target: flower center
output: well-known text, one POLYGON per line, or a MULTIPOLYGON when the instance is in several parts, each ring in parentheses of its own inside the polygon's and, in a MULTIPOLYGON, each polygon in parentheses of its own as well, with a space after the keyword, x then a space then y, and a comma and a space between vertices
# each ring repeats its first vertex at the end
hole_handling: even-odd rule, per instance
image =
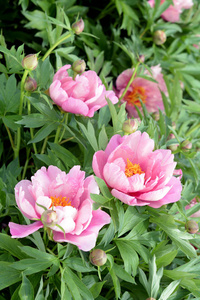
POLYGON ((128 159, 127 158, 127 163, 125 169, 125 175, 128 177, 130 177, 136 174, 140 174, 144 173, 141 169, 140 165, 138 164, 134 164, 128 159))
POLYGON ((125 96, 124 98, 128 103, 128 104, 133 106, 135 105, 139 107, 141 107, 140 99, 143 103, 146 103, 146 100, 147 96, 145 92, 145 90, 144 88, 140 86, 136 86, 135 88, 134 86, 132 91, 128 91, 125 96))
POLYGON ((69 199, 70 198, 66 199, 68 197, 61 197, 63 196, 59 197, 54 196, 56 197, 54 197, 52 196, 50 197, 52 201, 51 207, 54 206, 64 206, 62 207, 68 206, 72 206, 71 204, 71 200, 70 202, 69 199))

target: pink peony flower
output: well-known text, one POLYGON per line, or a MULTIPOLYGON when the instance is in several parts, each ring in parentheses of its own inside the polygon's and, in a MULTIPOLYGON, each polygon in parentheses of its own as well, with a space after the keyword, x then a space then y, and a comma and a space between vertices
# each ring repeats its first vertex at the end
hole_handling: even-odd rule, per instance
POLYGON ((68 242, 77 245, 82 251, 90 251, 95 245, 97 236, 100 229, 106 224, 110 223, 110 216, 100 209, 94 211, 92 207, 93 203, 90 197, 90 193, 99 193, 99 189, 92 175, 85 179, 85 172, 80 171, 80 166, 74 166, 68 174, 53 166, 49 166, 47 170, 44 166, 31 177, 31 181, 27 180, 23 180, 18 183, 15 188, 15 195, 17 204, 23 215, 32 220, 38 220, 30 225, 21 225, 10 222, 9 225, 11 234, 13 238, 22 238, 31 234, 44 226, 41 220, 45 219, 44 225, 49 224, 48 228, 52 229, 53 239, 58 242, 68 242), (48 210, 52 210, 53 214, 43 216, 44 212, 47 212, 44 207, 48 210), (55 223, 56 222, 60 227, 56 226, 55 223), (61 228, 66 232, 64 234, 61 228))
MULTIPOLYGON (((137 117, 138 115, 134 105, 135 105, 142 111, 141 107, 140 98, 146 106, 147 109, 150 113, 158 111, 158 109, 164 110, 164 107, 160 90, 167 94, 167 88, 162 74, 160 65, 151 67, 152 75, 146 69, 144 74, 152 77, 158 82, 156 83, 143 78, 137 77, 133 80, 125 95, 122 100, 122 103, 126 101, 126 108, 130 117, 137 117)), ((116 92, 118 97, 121 97, 135 69, 127 69, 121 73, 118 77, 116 81, 116 92)))
MULTIPOLYGON (((173 0, 173 5, 170 5, 161 15, 162 18, 167 21, 172 22, 178 22, 183 9, 188 9, 192 7, 193 5, 193 1, 191 0, 173 0)), ((148 2, 152 8, 155 4, 155 0, 149 0, 148 2)), ((166 0, 161 0, 160 4, 161 3, 162 5, 165 1, 166 0)))
POLYGON ((102 83, 100 79, 94 71, 87 71, 80 75, 76 75, 75 79, 69 76, 67 71, 72 65, 65 65, 54 75, 53 82, 50 86, 49 90, 50 96, 54 102, 58 105, 65 111, 90 117, 93 117, 95 111, 108 104, 107 103, 106 98, 109 98, 113 104, 117 103, 118 99, 113 91, 106 91, 105 87, 102 83))
POLYGON ((92 164, 94 172, 97 176, 103 179, 111 190, 112 195, 128 205, 135 206, 141 206, 148 205, 152 207, 157 208, 165 204, 176 202, 180 199, 182 187, 179 178, 174 177, 173 174, 176 164, 170 150, 161 149, 153 151, 154 147, 154 142, 146 132, 142 133, 139 131, 122 137, 119 135, 114 135, 111 139, 106 148, 105 151, 97 151, 94 155, 92 164))
MULTIPOLYGON (((191 200, 190 204, 185 207, 186 210, 193 207, 194 206, 198 203, 200 202, 197 202, 197 200, 195 198, 191 200)), ((200 210, 190 216, 191 217, 200 217, 200 210)))

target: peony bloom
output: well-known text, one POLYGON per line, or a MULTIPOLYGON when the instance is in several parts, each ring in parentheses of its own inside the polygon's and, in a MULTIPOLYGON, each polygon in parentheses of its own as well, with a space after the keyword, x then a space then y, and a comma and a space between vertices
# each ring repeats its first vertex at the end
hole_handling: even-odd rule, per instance
MULTIPOLYGON (((137 117, 138 115, 134 105, 135 105, 142 111, 141 107, 140 98, 145 105, 147 109, 150 113, 158 111, 158 109, 164 110, 164 107, 160 90, 167 94, 167 88, 162 74, 160 65, 151 67, 152 75, 147 70, 143 73, 152 77, 158 82, 156 83, 143 78, 137 77, 133 80, 125 95, 122 100, 122 103, 126 101, 126 108, 130 117, 137 117)), ((124 91, 135 69, 127 69, 121 73, 118 77, 116 81, 116 88, 117 96, 120 97, 124 91)))
POLYGON ((111 190, 112 195, 128 205, 135 206, 141 206, 148 205, 155 208, 161 207, 162 205, 175 202, 180 199, 182 187, 179 178, 174 177, 173 174, 176 164, 174 161, 174 156, 170 150, 161 149, 153 151, 154 147, 154 142, 146 132, 142 133, 139 131, 122 137, 118 134, 113 136, 104 151, 100 150, 95 153, 93 159, 93 168, 95 175, 103 179, 111 190))
POLYGON ((99 193, 99 189, 92 175, 85 179, 85 172, 80 171, 80 166, 74 166, 68 174, 53 166, 49 166, 47 170, 44 166, 32 176, 31 181, 27 180, 23 180, 18 183, 15 188, 15 195, 17 204, 23 215, 32 220, 38 220, 30 225, 21 225, 10 222, 9 225, 11 234, 13 238, 22 238, 31 234, 41 228, 48 223, 53 235, 53 240, 60 242, 68 242, 77 245, 82 251, 90 251, 95 245, 97 236, 100 229, 106 224, 110 223, 110 216, 100 209, 94 211, 92 207, 93 203, 90 197, 90 193, 99 193), (51 208, 53 213, 49 215, 51 208), (48 212, 48 216, 45 216, 46 212, 48 212), (41 220, 45 220, 44 225, 41 220))
POLYGON ((51 99, 65 111, 70 112, 76 114, 80 114, 84 116, 93 117, 95 111, 108 104, 107 103, 106 98, 109 98, 113 104, 117 103, 118 99, 113 91, 106 91, 105 87, 102 83, 100 79, 94 71, 86 71, 81 75, 77 75, 74 79, 68 75, 67 71, 72 65, 65 65, 54 75, 53 82, 50 86, 49 91, 51 99))
MULTIPOLYGON (((193 5, 193 4, 192 0, 173 0, 173 5, 170 5, 161 15, 162 18, 167 21, 172 22, 178 22, 183 9, 188 9, 192 7, 193 5)), ((155 0, 149 0, 148 2, 152 8, 155 4, 155 0)), ((161 3, 162 5, 165 1, 166 0, 161 0, 160 4, 161 3)))

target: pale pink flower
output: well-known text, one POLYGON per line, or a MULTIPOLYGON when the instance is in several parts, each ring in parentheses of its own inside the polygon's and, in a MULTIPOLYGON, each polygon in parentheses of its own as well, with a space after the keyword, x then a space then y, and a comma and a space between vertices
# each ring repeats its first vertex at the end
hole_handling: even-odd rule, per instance
MULTIPOLYGON (((192 7, 193 5, 193 1, 191 0, 173 0, 173 5, 170 5, 161 15, 162 18, 167 21, 172 22, 178 22, 180 18, 180 14, 182 13, 183 9, 188 9, 192 7)), ((148 2, 152 8, 155 4, 155 0, 149 0, 148 2)), ((161 0, 160 4, 163 4, 165 1, 166 0, 161 0)))
MULTIPOLYGON (((186 210, 193 207, 194 206, 198 203, 200 202, 196 202, 198 201, 194 198, 193 198, 190 203, 190 204, 185 207, 186 210)), ((200 210, 190 216, 191 217, 200 217, 200 210)))
POLYGON ((125 203, 132 206, 142 206, 147 205, 156 208, 166 204, 175 202, 179 200, 181 196, 182 185, 179 178, 174 177, 173 174, 176 164, 174 161, 174 156, 170 150, 161 149, 153 151, 154 147, 154 142, 146 132, 142 133, 139 131, 122 137, 118 134, 113 136, 104 151, 97 151, 94 155, 92 164, 94 172, 98 177, 102 178, 110 189, 113 196, 125 203))
MULTIPOLYGON (((142 113, 142 111, 140 100, 145 104, 148 111, 150 113, 158 111, 159 109, 164 110, 164 107, 160 90, 167 95, 167 88, 162 74, 160 65, 151 67, 151 75, 146 69, 143 75, 148 75, 157 81, 157 83, 151 81, 140 77, 136 75, 136 76, 132 82, 125 95, 122 99, 122 103, 126 102, 126 108, 130 117, 138 117, 137 111, 134 105, 136 105, 142 113)), ((116 92, 118 97, 120 98, 124 91, 134 71, 134 67, 133 69, 128 69, 122 72, 118 77, 116 81, 116 92)))
POLYGON ((102 83, 101 80, 94 71, 85 71, 82 75, 77 75, 74 79, 68 75, 67 71, 72 65, 65 65, 54 75, 53 82, 50 86, 49 91, 51 99, 59 106, 65 111, 76 114, 80 114, 84 116, 93 117, 95 111, 99 110, 99 109, 107 104, 106 98, 109 98, 112 103, 114 104, 118 102, 118 99, 112 90, 106 91, 105 87, 102 83))
MULTIPOLYGON (((22 238, 31 234, 44 226, 41 221, 41 217, 45 211, 45 209, 54 211, 58 216, 53 216, 52 225, 48 226, 52 231, 54 241, 61 242, 68 242, 78 246, 82 251, 90 251, 95 245, 97 236, 100 229, 106 224, 110 223, 110 216, 100 209, 96 210, 93 210, 93 202, 90 197, 90 193, 99 194, 99 189, 93 176, 85 177, 85 172, 80 171, 80 166, 74 166, 67 174, 54 166, 49 166, 47 170, 44 166, 33 175, 30 180, 23 180, 18 183, 15 188, 15 196, 18 207, 24 216, 31 220, 36 220, 35 222, 29 225, 21 225, 10 222, 9 225, 11 234, 13 238, 22 238), (55 223, 61 227, 56 226, 55 223)), ((46 215, 43 219, 47 220, 46 215)))

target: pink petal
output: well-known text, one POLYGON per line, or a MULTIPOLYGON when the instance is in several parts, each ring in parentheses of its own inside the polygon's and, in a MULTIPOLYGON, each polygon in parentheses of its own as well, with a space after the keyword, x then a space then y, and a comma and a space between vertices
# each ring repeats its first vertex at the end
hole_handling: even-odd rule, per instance
POLYGON ((60 80, 66 77, 68 77, 68 73, 67 70, 72 66, 70 65, 65 65, 59 69, 54 76, 53 81, 58 80, 60 80))
POLYGON ((43 207, 40 207, 43 206, 47 209, 49 209, 52 203, 52 200, 48 197, 44 196, 40 196, 40 198, 39 196, 35 204, 35 209, 37 212, 39 216, 41 216, 45 210, 43 207), (40 204, 41 206, 39 206, 40 204))
POLYGON ((12 236, 12 238, 22 238, 27 236, 33 233, 39 229, 43 227, 43 225, 41 221, 38 221, 28 225, 21 225, 11 222, 9 222, 10 232, 12 236))
POLYGON ((82 101, 81 100, 70 97, 66 101, 62 103, 62 106, 61 106, 63 110, 71 113, 78 114, 82 115, 87 116, 89 109, 87 105, 82 101))
POLYGON ((68 98, 68 96, 66 92, 61 86, 61 82, 57 80, 55 81, 50 85, 49 89, 49 93, 51 98, 57 105, 62 106, 62 105, 68 98))
POLYGON ((94 172, 97 177, 104 179, 103 170, 104 167, 107 161, 108 156, 103 150, 99 150, 101 151, 98 151, 94 154, 92 163, 92 167, 94 172))
POLYGON ((138 200, 134 195, 129 195, 125 193, 119 191, 115 189, 114 188, 111 192, 112 195, 116 198, 120 200, 124 203, 132 206, 137 206, 135 205, 140 206, 149 205, 149 202, 143 201, 138 200))
POLYGON ((123 171, 121 171, 120 167, 116 165, 113 163, 107 163, 104 167, 103 173, 104 177, 105 180, 109 187, 118 189, 119 190, 125 192, 127 192, 129 187, 129 183, 128 179, 123 171))

